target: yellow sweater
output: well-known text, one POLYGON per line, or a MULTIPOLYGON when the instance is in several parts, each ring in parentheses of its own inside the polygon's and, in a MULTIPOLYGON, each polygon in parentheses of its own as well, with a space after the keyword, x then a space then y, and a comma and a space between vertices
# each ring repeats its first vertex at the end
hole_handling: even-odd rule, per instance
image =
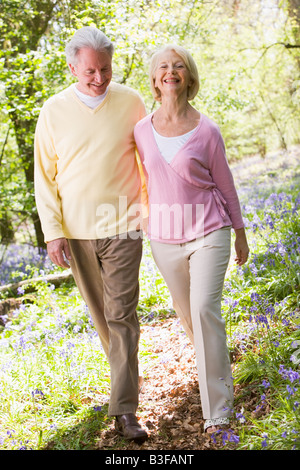
POLYGON ((35 137, 35 188, 36 202, 46 242, 62 237, 77 239, 94 239, 107 237, 137 229, 141 218, 139 213, 140 203, 146 204, 146 194, 144 185, 143 201, 141 201, 142 187, 139 160, 137 155, 133 133, 134 126, 146 114, 144 105, 139 95, 130 88, 112 82, 104 100, 97 108, 92 109, 82 103, 75 93, 72 86, 52 97, 44 104, 38 120, 35 137))

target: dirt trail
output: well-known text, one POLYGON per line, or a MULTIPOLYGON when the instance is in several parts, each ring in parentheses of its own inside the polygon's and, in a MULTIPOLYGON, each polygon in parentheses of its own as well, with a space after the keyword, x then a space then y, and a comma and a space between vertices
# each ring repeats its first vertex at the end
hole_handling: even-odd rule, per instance
POLYGON ((147 429, 150 438, 141 446, 131 442, 127 444, 115 433, 113 423, 108 430, 103 431, 99 440, 98 449, 143 450, 202 450, 217 449, 221 443, 215 444, 209 436, 203 433, 203 423, 196 367, 194 350, 189 340, 185 334, 176 316, 172 317, 163 322, 141 328, 141 338, 147 338, 147 343, 151 344, 152 358, 143 368, 144 384, 140 398, 140 404, 138 412, 138 418, 141 425, 147 429))

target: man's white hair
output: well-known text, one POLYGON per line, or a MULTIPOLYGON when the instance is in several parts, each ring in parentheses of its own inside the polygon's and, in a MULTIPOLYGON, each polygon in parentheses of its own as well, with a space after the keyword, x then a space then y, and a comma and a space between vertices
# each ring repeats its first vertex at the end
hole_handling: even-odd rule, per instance
POLYGON ((113 56, 114 48, 113 44, 107 37, 103 32, 94 27, 90 26, 86 26, 76 31, 74 35, 70 41, 66 45, 65 49, 66 59, 68 64, 76 65, 77 61, 77 55, 80 49, 87 47, 93 49, 97 51, 101 51, 105 50, 111 57, 113 56))

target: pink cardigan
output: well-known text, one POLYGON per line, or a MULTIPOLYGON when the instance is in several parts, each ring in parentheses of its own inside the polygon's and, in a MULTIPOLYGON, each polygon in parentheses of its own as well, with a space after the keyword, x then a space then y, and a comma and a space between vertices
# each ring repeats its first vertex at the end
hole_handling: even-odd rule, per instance
POLYGON ((185 243, 220 228, 231 225, 235 229, 244 227, 240 206, 232 175, 227 162, 224 143, 218 126, 202 113, 198 127, 168 164, 161 154, 155 140, 151 124, 152 113, 140 121, 135 127, 134 134, 145 176, 147 186, 149 202, 149 228, 148 235, 150 239, 168 243, 185 243))

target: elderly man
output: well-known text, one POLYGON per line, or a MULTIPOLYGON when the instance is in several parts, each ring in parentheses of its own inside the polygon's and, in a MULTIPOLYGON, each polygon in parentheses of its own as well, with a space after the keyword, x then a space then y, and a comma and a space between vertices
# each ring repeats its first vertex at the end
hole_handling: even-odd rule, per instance
POLYGON ((60 267, 71 267, 77 286, 89 309, 110 365, 111 373, 111 392, 108 414, 116 417, 116 430, 126 438, 141 443, 147 438, 147 434, 141 427, 136 418, 138 403, 138 355, 139 325, 136 312, 139 291, 138 278, 142 250, 141 219, 140 208, 143 192, 133 133, 134 126, 145 114, 145 107, 139 95, 128 87, 112 82, 112 66, 113 44, 101 31, 92 27, 85 27, 77 31, 66 47, 66 57, 71 72, 77 79, 76 83, 50 98, 43 106, 37 124, 35 140, 35 185, 36 201, 50 259, 60 267))

